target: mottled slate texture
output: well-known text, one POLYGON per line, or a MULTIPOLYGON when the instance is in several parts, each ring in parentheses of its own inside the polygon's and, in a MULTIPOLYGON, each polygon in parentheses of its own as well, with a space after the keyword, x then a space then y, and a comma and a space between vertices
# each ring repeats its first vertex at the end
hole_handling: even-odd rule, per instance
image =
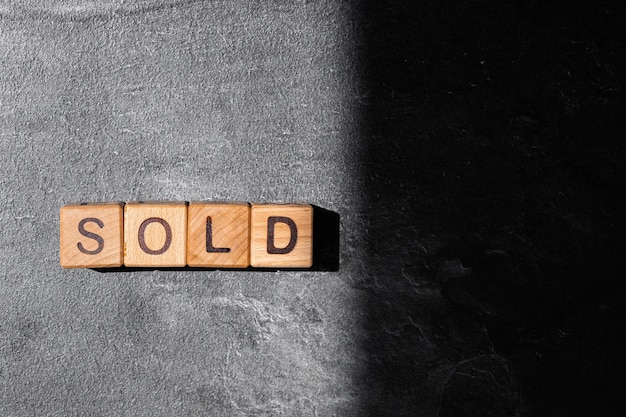
POLYGON ((356 130, 357 60, 353 50, 357 30, 349 7, 331 2, 304 3, 251 1, 163 2, 2 2, 0 9, 0 93, 1 109, 0 218, 0 415, 304 415, 342 413, 358 409, 356 387, 361 299, 350 283, 362 266, 353 254, 362 250, 357 240, 364 230, 358 214, 362 192, 359 181, 361 142, 356 130), (293 272, 147 271, 104 274, 89 270, 61 271, 58 259, 58 210, 63 203, 79 201, 126 201, 139 199, 307 202, 341 214, 343 255, 340 272, 293 272))

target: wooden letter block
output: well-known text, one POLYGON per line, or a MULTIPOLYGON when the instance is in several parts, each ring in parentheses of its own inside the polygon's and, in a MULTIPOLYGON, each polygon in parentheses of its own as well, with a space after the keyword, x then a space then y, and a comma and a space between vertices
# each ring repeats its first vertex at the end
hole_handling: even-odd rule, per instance
POLYGON ((86 268, 119 267, 123 262, 123 203, 84 203, 83 204, 63 206, 60 211, 60 265, 65 268, 86 268))
POLYGON ((187 208, 186 202, 134 202, 126 204, 124 211, 124 265, 132 267, 183 267, 186 263, 187 208))
POLYGON ((309 205, 301 204, 251 204, 251 242, 250 251, 251 263, 252 267, 287 268, 308 268, 312 266, 313 207, 309 205))
POLYGON ((188 206, 187 264, 191 267, 236 268, 245 268, 249 266, 250 218, 250 208, 248 203, 225 203, 193 202, 188 206))

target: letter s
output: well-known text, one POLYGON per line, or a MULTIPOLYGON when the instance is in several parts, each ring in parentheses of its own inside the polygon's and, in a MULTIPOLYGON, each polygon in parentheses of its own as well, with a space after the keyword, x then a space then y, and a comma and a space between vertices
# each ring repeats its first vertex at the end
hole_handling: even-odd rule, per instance
POLYGON ((104 223, 100 219, 96 218, 85 218, 80 221, 78 225, 78 229, 79 233, 86 237, 96 240, 98 243, 98 247, 93 250, 89 250, 85 249, 81 242, 77 242, 77 246, 80 252, 89 255, 95 255, 99 253, 103 250, 104 246, 104 239, 100 235, 87 231, 84 227, 86 223, 91 222, 96 223, 101 229, 104 227, 104 223))

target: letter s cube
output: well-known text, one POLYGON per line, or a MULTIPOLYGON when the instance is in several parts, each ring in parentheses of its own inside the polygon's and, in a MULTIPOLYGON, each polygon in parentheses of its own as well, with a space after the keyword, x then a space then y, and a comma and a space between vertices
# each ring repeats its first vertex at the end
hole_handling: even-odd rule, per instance
POLYGON ((89 268, 118 267, 123 264, 123 203, 81 203, 83 204, 67 205, 63 206, 60 211, 60 265, 65 268, 89 268))

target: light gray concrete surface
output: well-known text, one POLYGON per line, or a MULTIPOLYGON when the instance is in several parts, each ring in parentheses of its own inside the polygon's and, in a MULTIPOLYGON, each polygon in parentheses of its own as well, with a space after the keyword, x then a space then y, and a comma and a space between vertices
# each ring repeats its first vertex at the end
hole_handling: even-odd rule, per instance
POLYGON ((350 8, 341 2, 233 1, 4 1, 0 2, 0 402, 0 415, 112 415, 145 416, 198 415, 358 415, 360 400, 357 393, 364 366, 360 350, 362 298, 352 284, 362 273, 362 221, 358 215, 362 197, 360 170, 358 26, 350 8), (69 202, 222 199, 226 200, 309 202, 341 215, 341 255, 339 272, 136 271, 105 274, 90 270, 62 270, 59 265, 59 208, 69 202))

